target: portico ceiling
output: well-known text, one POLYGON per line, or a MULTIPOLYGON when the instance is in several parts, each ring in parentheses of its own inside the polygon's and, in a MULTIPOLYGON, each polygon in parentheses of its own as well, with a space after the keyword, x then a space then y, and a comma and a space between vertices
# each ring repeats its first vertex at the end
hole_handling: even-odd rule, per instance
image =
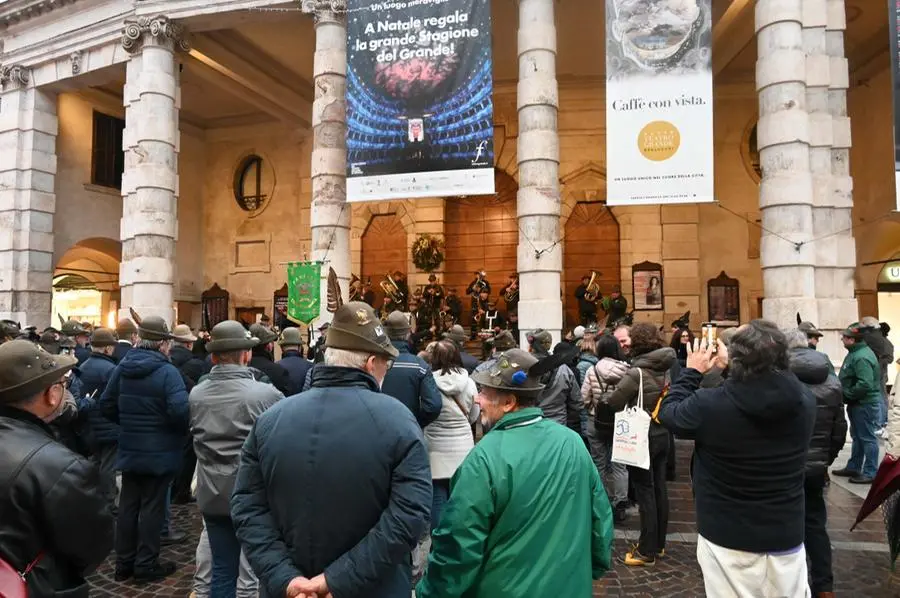
MULTIPOLYGON (((270 121, 305 127, 309 126, 313 94, 312 84, 315 35, 312 19, 298 11, 279 13, 277 19, 266 13, 244 13, 239 20, 223 17, 217 30, 215 16, 191 31, 192 52, 183 59, 182 86, 182 121, 203 129, 252 125, 270 121)), ((605 69, 604 0, 567 0, 557 4, 558 57, 557 72, 561 84, 576 80, 594 83, 601 88, 605 69)), ((756 64, 756 45, 754 35, 754 0, 713 0, 713 65, 717 83, 753 84, 756 64)), ((889 61, 886 6, 869 0, 847 0, 848 14, 847 50, 853 83, 867 79, 887 66, 889 61)), ((518 76, 517 43, 518 4, 516 0, 492 0, 494 78, 498 85, 511 84, 513 89, 518 76)), ((102 92, 120 98, 124 76, 122 72, 100 87, 102 92)))

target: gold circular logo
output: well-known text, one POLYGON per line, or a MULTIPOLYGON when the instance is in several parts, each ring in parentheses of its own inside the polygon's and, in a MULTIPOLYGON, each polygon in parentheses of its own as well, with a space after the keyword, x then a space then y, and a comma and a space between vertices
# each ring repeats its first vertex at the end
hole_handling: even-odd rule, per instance
POLYGON ((652 161, 666 161, 676 154, 680 146, 680 132, 674 124, 664 121, 653 121, 645 126, 638 135, 638 149, 644 157, 652 161))

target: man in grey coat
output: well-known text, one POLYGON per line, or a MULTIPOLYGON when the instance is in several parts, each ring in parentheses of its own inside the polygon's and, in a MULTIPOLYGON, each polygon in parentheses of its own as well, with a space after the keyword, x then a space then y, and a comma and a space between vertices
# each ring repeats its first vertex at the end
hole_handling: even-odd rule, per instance
MULTIPOLYGON (((582 418, 584 407, 581 397, 580 387, 574 374, 563 359, 560 366, 548 372, 542 377, 541 382, 545 387, 541 394, 538 406, 542 409, 545 418, 549 419, 568 427, 581 435, 583 439, 587 439, 586 418, 582 418)), ((550 332, 542 329, 536 329, 527 336, 530 347, 530 352, 539 360, 548 358, 552 339, 550 332)))
POLYGON ((197 503, 203 517, 213 560, 210 594, 214 596, 234 595, 240 569, 241 551, 230 515, 230 499, 237 475, 242 447, 258 416, 284 396, 272 385, 256 381, 248 366, 251 359, 251 351, 259 342, 239 322, 229 320, 217 324, 212 330, 206 348, 212 356, 213 368, 192 390, 189 398, 192 432, 197 460, 197 503))

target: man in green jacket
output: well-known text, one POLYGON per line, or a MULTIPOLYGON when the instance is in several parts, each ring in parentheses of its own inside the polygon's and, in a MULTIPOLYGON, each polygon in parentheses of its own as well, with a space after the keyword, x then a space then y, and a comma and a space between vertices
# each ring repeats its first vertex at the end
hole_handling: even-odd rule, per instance
POLYGON ((543 386, 540 382, 543 363, 519 348, 503 352, 492 369, 472 375, 481 390, 475 400, 481 406, 481 421, 487 432, 458 469, 451 481, 451 495, 438 528, 434 532, 426 572, 416 591, 417 598, 529 598, 537 596, 558 596, 568 598, 591 598, 593 579, 599 579, 610 567, 613 526, 612 510, 597 470, 578 433, 545 418, 537 405, 543 386))
POLYGON ((879 452, 876 434, 881 406, 882 394, 880 366, 874 354, 863 339, 865 332, 858 323, 853 323, 845 330, 842 336, 843 343, 849 352, 843 363, 839 376, 843 389, 844 402, 846 403, 852 441, 852 450, 850 459, 845 467, 832 473, 838 476, 850 477, 850 482, 856 484, 870 484, 874 478, 879 464, 879 452))

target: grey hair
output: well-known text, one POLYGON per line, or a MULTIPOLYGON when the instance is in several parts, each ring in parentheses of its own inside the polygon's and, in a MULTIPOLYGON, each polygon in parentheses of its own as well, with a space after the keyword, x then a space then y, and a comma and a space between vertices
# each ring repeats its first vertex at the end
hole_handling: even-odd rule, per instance
POLYGON ((371 354, 371 353, 360 351, 354 351, 329 347, 325 349, 324 362, 326 365, 352 368, 363 370, 371 354))
POLYGON ((807 333, 798 328, 794 328, 785 332, 786 342, 788 349, 805 348, 809 347, 809 339, 807 333))
POLYGON ((785 336, 772 321, 757 319, 740 328, 733 338, 729 350, 729 366, 731 379, 740 382, 772 372, 787 370, 789 366, 789 361, 787 351, 787 344, 785 336))
POLYGON ((162 346, 166 341, 148 340, 141 338, 135 348, 155 351, 159 351, 162 346))
POLYGON ((879 322, 876 317, 869 316, 861 318, 860 323, 863 327, 874 328, 879 328, 879 322))

